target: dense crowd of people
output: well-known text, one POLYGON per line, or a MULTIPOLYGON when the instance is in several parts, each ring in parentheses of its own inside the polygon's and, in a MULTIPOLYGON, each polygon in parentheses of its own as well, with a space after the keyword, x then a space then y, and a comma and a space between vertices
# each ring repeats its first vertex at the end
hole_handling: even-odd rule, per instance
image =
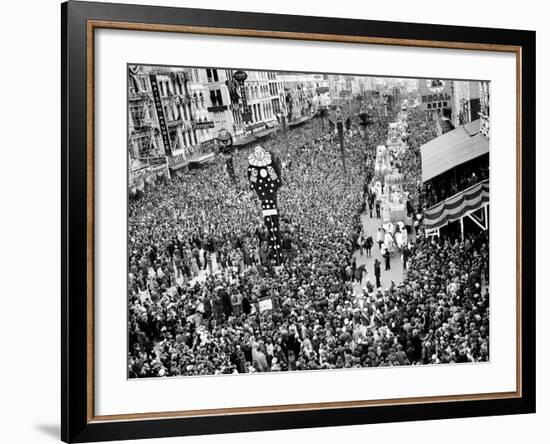
MULTIPOLYGON (((246 176, 248 148, 233 154, 238 185, 234 186, 227 176, 223 160, 189 172, 147 191, 129 203, 129 377, 150 377, 265 372, 417 364, 482 361, 488 359, 488 239, 482 235, 459 242, 435 242, 421 237, 412 248, 405 282, 383 290, 369 281, 360 293, 355 292, 352 257, 361 228, 360 215, 365 209, 365 194, 371 177, 372 157, 376 146, 385 142, 388 122, 382 119, 366 128, 365 133, 351 129, 345 137, 347 171, 342 166, 337 136, 324 132, 318 118, 288 132, 288 139, 277 134, 265 146, 281 163, 283 185, 278 196, 285 263, 274 266, 257 197, 247 189, 246 176), (264 310, 261 301, 270 300, 271 306, 264 310)), ((419 114, 413 114, 408 122, 417 144, 431 135, 431 125, 419 114)), ((419 161, 416 156, 401 159, 401 171, 411 171, 411 192, 418 193, 419 161)))
POLYGON ((425 196, 426 208, 429 208, 438 203, 489 178, 488 155, 467 163, 456 168, 452 174, 446 173, 430 180, 423 185, 423 195, 425 196))

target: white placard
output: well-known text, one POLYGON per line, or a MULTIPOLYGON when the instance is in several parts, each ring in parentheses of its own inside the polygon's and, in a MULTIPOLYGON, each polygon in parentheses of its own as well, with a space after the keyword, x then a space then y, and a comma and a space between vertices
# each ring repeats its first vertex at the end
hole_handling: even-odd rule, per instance
POLYGON ((95 162, 96 174, 95 205, 96 228, 95 245, 95 361, 95 415, 268 405, 515 391, 515 242, 511 241, 515 235, 515 55, 508 53, 492 53, 458 50, 430 49, 335 43, 107 30, 98 30, 95 42, 95 162), (487 79, 491 81, 491 237, 490 254, 491 290, 490 363, 429 366, 374 368, 310 372, 170 378, 127 381, 126 328, 126 241, 126 89, 127 63, 241 68, 439 78, 487 79))
POLYGON ((259 309, 260 313, 264 312, 265 311, 271 310, 273 309, 273 305, 271 297, 267 299, 259 300, 259 309))

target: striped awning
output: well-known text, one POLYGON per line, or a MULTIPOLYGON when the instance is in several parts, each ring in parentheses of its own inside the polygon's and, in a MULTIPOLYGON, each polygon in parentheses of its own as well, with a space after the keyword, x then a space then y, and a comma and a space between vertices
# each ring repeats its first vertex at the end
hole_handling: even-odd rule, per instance
POLYGON ((424 218, 424 225, 426 229, 437 229, 442 227, 448 223, 459 219, 470 213, 478 210, 489 204, 489 180, 485 180, 449 198, 425 211, 424 218))

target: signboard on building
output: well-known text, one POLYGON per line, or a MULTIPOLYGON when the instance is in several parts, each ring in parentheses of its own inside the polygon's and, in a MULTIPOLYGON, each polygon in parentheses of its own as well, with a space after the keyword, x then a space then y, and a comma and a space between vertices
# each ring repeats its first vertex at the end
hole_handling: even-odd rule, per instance
POLYGON ((198 130, 214 128, 215 125, 214 122, 210 121, 206 121, 204 122, 195 122, 193 126, 194 129, 198 130))
POLYGON ((239 82, 244 82, 247 78, 247 74, 245 71, 239 70, 233 74, 233 78, 239 82))
POLYGON ((240 95, 242 104, 242 117, 244 122, 252 122, 252 113, 249 111, 248 106, 247 99, 246 95, 245 82, 248 76, 246 72, 241 70, 237 70, 233 75, 233 79, 238 83, 240 91, 240 95))
POLYGON ((208 111, 211 112, 222 112, 227 110, 227 106, 225 105, 219 105, 217 106, 212 106, 207 108, 208 111))
POLYGON ((263 128, 265 127, 265 123, 263 122, 256 122, 258 123, 251 124, 247 126, 247 129, 251 130, 259 128, 263 128))
POLYGON ((205 150, 208 150, 213 151, 216 147, 216 140, 214 139, 210 139, 212 140, 205 141, 201 143, 201 147, 205 150))
POLYGON ((351 95, 351 91, 347 90, 341 90, 339 94, 341 98, 346 98, 351 95))
POLYGON ((163 165, 167 164, 167 157, 165 156, 157 156, 155 157, 151 157, 147 158, 147 160, 150 166, 154 166, 163 165))
POLYGON ((329 92, 329 88, 327 87, 317 87, 316 90, 317 93, 320 94, 329 92))
POLYGON ((423 110, 440 110, 452 108, 452 95, 451 82, 447 80, 433 79, 421 79, 419 82, 420 105, 423 110))
POLYGON ((153 98, 155 105, 162 138, 165 152, 168 156, 172 156, 172 152, 169 135, 166 122, 162 101, 159 90, 157 79, 155 74, 150 74, 150 81, 152 90, 153 98))

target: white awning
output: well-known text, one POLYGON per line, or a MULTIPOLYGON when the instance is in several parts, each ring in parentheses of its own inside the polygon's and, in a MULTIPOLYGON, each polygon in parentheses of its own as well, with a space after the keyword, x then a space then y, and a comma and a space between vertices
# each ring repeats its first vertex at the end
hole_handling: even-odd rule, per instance
POLYGON ((474 159, 489 152, 489 139, 480 132, 480 119, 475 121, 444 134, 432 140, 421 147, 422 164, 422 180, 425 182, 457 166, 474 159))

